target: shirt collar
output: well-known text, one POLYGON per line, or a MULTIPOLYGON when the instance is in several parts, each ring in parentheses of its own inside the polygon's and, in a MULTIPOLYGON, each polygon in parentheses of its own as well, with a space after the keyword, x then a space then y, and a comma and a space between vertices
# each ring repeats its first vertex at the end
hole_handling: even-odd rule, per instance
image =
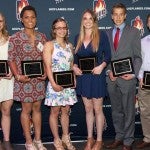
POLYGON ((118 27, 121 31, 122 31, 126 24, 124 23, 119 26, 115 26, 115 30, 117 30, 118 27))

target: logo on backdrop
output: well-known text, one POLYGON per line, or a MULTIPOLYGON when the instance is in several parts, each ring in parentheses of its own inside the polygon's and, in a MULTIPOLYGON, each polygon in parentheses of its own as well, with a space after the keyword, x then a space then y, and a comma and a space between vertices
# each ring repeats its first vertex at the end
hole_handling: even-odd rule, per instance
POLYGON ((20 14, 22 10, 25 6, 29 5, 29 4, 28 0, 16 0, 16 18, 19 22, 20 20, 20 14))
POLYGON ((134 27, 135 27, 140 30, 141 34, 142 37, 144 34, 144 27, 142 19, 141 20, 140 16, 137 16, 136 18, 131 21, 131 25, 134 27))
POLYGON ((104 0, 94 0, 93 3, 93 9, 97 15, 98 20, 102 19, 102 18, 106 17, 107 12, 106 8, 106 4, 104 0))
POLYGON ((138 2, 140 0, 132 0, 132 3, 138 2))
POLYGON ((57 4, 63 2, 65 0, 55 0, 56 5, 57 4))

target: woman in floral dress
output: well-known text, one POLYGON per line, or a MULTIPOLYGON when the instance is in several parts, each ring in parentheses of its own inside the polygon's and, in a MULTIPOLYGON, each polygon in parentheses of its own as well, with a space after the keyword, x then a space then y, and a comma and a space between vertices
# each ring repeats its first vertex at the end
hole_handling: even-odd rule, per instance
POLYGON ((70 105, 74 105, 77 101, 75 90, 71 88, 64 88, 56 83, 54 80, 53 76, 53 72, 59 72, 72 70, 73 62, 73 58, 72 49, 73 49, 72 45, 68 42, 67 38, 68 34, 68 27, 66 21, 62 18, 58 18, 53 22, 52 27, 52 41, 47 42, 44 46, 43 54, 43 58, 46 68, 47 75, 49 80, 47 88, 46 93, 45 105, 50 106, 51 106, 51 110, 49 120, 50 127, 53 135, 54 137, 54 145, 57 150, 64 150, 63 143, 67 148, 69 150, 75 150, 75 147, 72 145, 69 134, 69 115, 70 105), (60 139, 58 131, 58 118, 59 114, 61 114, 60 119, 63 134, 62 135, 62 139, 60 139))
POLYGON ((26 141, 26 145, 25 143, 26 150, 46 150, 41 141, 41 104, 43 98, 44 100, 45 96, 45 81, 46 77, 45 73, 42 77, 33 78, 29 78, 28 76, 22 74, 21 63, 21 61, 26 61, 41 60, 42 58, 42 54, 43 46, 46 41, 46 39, 45 35, 39 32, 35 31, 36 21, 37 23, 36 16, 36 12, 33 6, 27 6, 22 9, 22 10, 20 15, 22 24, 24 25, 24 30, 17 32, 10 38, 9 45, 8 58, 11 70, 15 77, 14 92, 14 100, 22 102, 21 103, 22 107, 21 118, 21 122, 24 134, 26 141), (30 132, 30 116, 32 112, 32 119, 35 131, 35 137, 33 141, 30 132))

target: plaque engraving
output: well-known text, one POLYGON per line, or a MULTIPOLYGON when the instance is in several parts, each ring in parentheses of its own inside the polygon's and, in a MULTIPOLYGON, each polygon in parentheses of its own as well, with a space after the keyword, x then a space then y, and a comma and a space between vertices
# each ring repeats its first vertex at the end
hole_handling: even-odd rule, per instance
POLYGON ((0 60, 0 77, 6 77, 7 74, 9 74, 9 69, 7 60, 0 60))
POLYGON ((41 60, 37 60, 33 61, 22 61, 21 64, 22 70, 22 74, 25 75, 29 76, 30 78, 41 77, 44 73, 43 61, 41 60))
POLYGON ((53 76, 56 83, 64 88, 72 87, 76 86, 74 84, 74 74, 72 70, 71 71, 67 71, 57 72, 53 72, 53 76))
POLYGON ((79 66, 80 70, 81 69, 83 74, 90 73, 91 73, 91 72, 96 65, 96 57, 82 57, 84 58, 79 58, 79 64, 78 62, 79 66))
POLYGON ((111 61, 111 65, 113 74, 113 76, 117 77, 125 74, 133 74, 134 72, 132 61, 133 60, 129 57, 127 58, 117 60, 111 61))
POLYGON ((142 88, 149 89, 150 89, 150 71, 144 71, 143 81, 144 85, 143 84, 142 88))

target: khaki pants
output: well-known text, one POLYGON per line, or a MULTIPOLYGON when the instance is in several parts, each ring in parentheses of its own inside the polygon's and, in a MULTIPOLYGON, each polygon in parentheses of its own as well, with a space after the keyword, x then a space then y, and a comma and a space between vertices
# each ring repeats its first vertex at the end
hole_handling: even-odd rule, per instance
POLYGON ((144 137, 143 141, 148 142, 149 144, 150 140, 150 90, 142 89, 139 86, 138 97, 140 109, 140 115, 142 127, 144 137))

